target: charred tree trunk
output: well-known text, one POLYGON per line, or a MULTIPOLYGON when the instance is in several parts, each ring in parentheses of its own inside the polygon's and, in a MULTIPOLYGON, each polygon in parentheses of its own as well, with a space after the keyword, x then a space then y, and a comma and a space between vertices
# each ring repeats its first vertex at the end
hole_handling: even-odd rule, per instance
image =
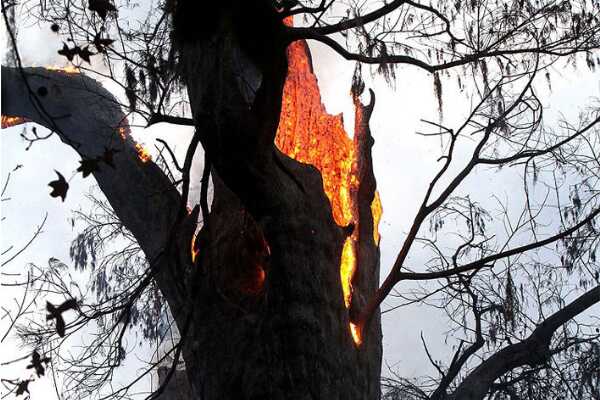
MULTIPOLYGON (((107 148, 116 150, 112 166, 93 171, 95 178, 120 219, 139 241, 182 334, 183 355, 193 399, 378 399, 380 395, 381 333, 378 314, 361 337, 363 342, 356 344, 350 330, 351 318, 378 287, 379 252, 369 209, 376 193, 370 156, 372 141, 367 123, 373 104, 364 107, 357 101, 357 122, 354 143, 356 176, 361 180, 348 188, 357 201, 351 222, 337 223, 318 168, 289 158, 276 148, 275 141, 287 73, 286 38, 283 22, 269 7, 262 10, 253 2, 216 2, 201 14, 185 9, 195 2, 180 1, 174 17, 175 41, 178 45, 180 74, 187 85, 197 134, 213 166, 214 198, 211 213, 195 241, 200 255, 193 264, 188 250, 195 221, 186 215, 181 196, 153 161, 141 161, 135 145, 123 127, 125 117, 114 98, 95 81, 83 75, 34 68, 21 70, 2 67, 2 115, 21 117, 54 130, 85 159, 100 158, 107 148), (356 271, 352 278, 352 301, 348 305, 340 276, 342 250, 350 235, 355 244, 356 271), (186 21, 182 15, 209 15, 208 21, 186 21)), ((297 117, 320 119, 309 113, 297 117)))
MULTIPOLYGON (((353 228, 337 226, 318 169, 287 157, 276 149, 274 141, 279 121, 284 84, 287 73, 286 42, 282 21, 268 9, 257 11, 255 3, 215 6, 211 13, 211 24, 200 34, 188 28, 184 15, 196 15, 181 3, 175 17, 175 33, 179 49, 181 74, 187 85, 198 135, 214 167, 215 196, 209 220, 198 237, 200 279, 196 283, 193 321, 187 336, 184 354, 189 379, 197 398, 207 399, 378 399, 380 390, 381 336, 378 317, 364 335, 363 343, 356 345, 349 330, 350 314, 344 303, 340 273, 341 248, 353 228)), ((371 219, 361 226, 360 238, 364 238, 358 252, 360 274, 354 284, 357 299, 371 294, 378 285, 378 250, 373 238, 373 223, 371 219)), ((374 180, 365 179, 364 199, 369 209, 374 193, 374 180)), ((366 149, 370 152, 370 139, 368 135, 366 149)), ((370 155, 366 167, 371 173, 370 155)))

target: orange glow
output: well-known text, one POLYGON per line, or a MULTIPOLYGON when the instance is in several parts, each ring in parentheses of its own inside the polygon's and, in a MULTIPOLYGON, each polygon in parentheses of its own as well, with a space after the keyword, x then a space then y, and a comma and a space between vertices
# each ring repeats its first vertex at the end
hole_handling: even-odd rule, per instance
POLYGON ((194 264, 199 254, 199 248, 198 250, 195 246, 196 239, 196 235, 194 235, 192 236, 191 245, 191 259, 194 264))
MULTIPOLYGON (((356 146, 353 140, 349 138, 344 128, 342 115, 329 115, 321 101, 317 79, 313 72, 306 42, 298 41, 288 46, 288 75, 284 89, 281 116, 275 143, 282 152, 301 162, 314 165, 322 174, 324 191, 330 202, 334 220, 339 226, 356 225, 353 233, 344 243, 340 263, 340 274, 345 306, 350 308, 352 293, 352 278, 356 269, 356 245, 358 238, 358 217, 357 192, 359 181, 357 166, 358 161, 356 146)), ((360 336, 356 326, 350 325, 350 331, 356 344, 360 344, 360 336)))
POLYGON ((61 67, 57 66, 44 66, 44 68, 50 71, 54 71, 61 72, 69 74, 76 74, 80 73, 80 69, 77 67, 70 65, 69 65, 61 67))
POLYGON ((360 328, 355 324, 351 322, 350 323, 350 330, 354 341, 359 347, 362 342, 362 339, 360 331, 360 328))
POLYGON ((117 130, 122 140, 124 140, 126 139, 129 132, 128 133, 128 128, 125 126, 122 125, 118 127, 117 130))
POLYGON ((135 146, 138 156, 139 159, 144 163, 145 163, 151 160, 152 158, 150 154, 141 144, 137 143, 136 142, 135 146))
POLYGON ((342 251, 340 267, 340 276, 342 283, 342 287, 346 309, 350 307, 352 292, 351 283, 351 279, 353 275, 356 264, 355 249, 353 237, 348 237, 345 242, 342 251))
POLYGON ((262 265, 256 264, 244 274, 242 282, 240 284, 240 291, 248 295, 256 296, 261 293, 263 289, 266 276, 266 273, 262 265))
POLYGON ((376 190, 373 200, 371 204, 371 209, 373 220, 373 238, 376 246, 378 245, 380 240, 379 228, 379 224, 381 219, 382 213, 382 207, 379 195, 376 190))
MULTIPOLYGON (((152 157, 147 149, 141 144, 134 141, 136 150, 138 157, 142 163, 146 163, 152 159, 152 157)), ((126 119, 124 119, 117 128, 117 131, 122 140, 126 140, 129 135, 130 137, 131 132, 126 119)))
POLYGON ((276 138, 276 144, 281 151, 300 162, 312 164, 322 173, 324 190, 331 203, 334 219, 338 225, 345 226, 354 220, 353 204, 351 197, 351 182, 357 182, 357 178, 354 174, 355 154, 354 144, 345 132, 341 115, 333 116, 327 113, 321 101, 317 80, 314 74, 306 50, 306 44, 302 42, 294 42, 288 48, 289 69, 284 91, 280 122, 276 138))
POLYGON ((1 128, 3 129, 18 125, 27 122, 24 118, 18 117, 1 115, 1 128))
POLYGON ((259 266, 257 269, 256 284, 256 288, 257 286, 258 290, 262 290, 266 276, 265 270, 261 267, 259 266))

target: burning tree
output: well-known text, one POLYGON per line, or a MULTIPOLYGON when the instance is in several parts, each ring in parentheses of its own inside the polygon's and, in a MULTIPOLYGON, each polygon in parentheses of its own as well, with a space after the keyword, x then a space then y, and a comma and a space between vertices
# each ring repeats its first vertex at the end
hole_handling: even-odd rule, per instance
MULTIPOLYGON (((400 281, 422 281, 421 289, 403 294, 407 303, 437 300, 463 334, 449 363, 432 362, 440 375, 427 382, 387 381, 387 398, 481 399, 490 396, 543 397, 542 381, 559 392, 569 388, 571 398, 598 396, 597 363, 598 335, 590 324, 575 319, 600 299, 596 258, 598 108, 592 109, 577 122, 552 132, 544 124, 537 89, 552 64, 585 60, 590 69, 596 66, 600 32, 598 11, 593 2, 439 2, 429 5, 407 0, 362 5, 337 2, 232 1, 199 5, 192 1, 165 1, 149 9, 144 24, 133 29, 122 23, 136 8, 129 1, 118 6, 107 0, 76 3, 55 0, 30 6, 33 13, 67 38, 59 54, 72 61, 102 58, 108 67, 58 70, 22 66, 17 47, 13 46, 13 67, 2 67, 3 126, 30 121, 46 126, 80 154, 82 176, 93 175, 110 205, 105 214, 127 229, 102 236, 103 225, 89 218, 92 227, 72 249, 75 264, 86 265, 86 248, 94 252, 106 238, 130 235, 146 262, 109 266, 136 271, 112 296, 105 296, 96 304, 79 304, 79 319, 65 326, 68 334, 94 320, 110 320, 109 327, 82 356, 86 359, 102 356, 93 373, 70 366, 73 383, 93 392, 104 385, 124 356, 121 343, 128 328, 139 319, 139 302, 165 301, 182 338, 172 350, 174 362, 164 378, 167 383, 182 357, 194 399, 380 398, 381 346, 380 306, 400 281), (372 166, 370 121, 376 94, 366 91, 361 68, 370 64, 391 82, 401 64, 431 72, 441 114, 444 74, 453 74, 473 92, 473 105, 465 121, 454 129, 432 121, 444 145, 438 173, 433 177, 390 271, 380 287, 378 222, 382 212, 372 166), (346 136, 341 119, 324 112, 306 40, 319 41, 357 64, 351 88, 356 111, 353 139, 346 136), (523 169, 527 202, 516 224, 508 210, 498 218, 509 226, 502 237, 488 227, 495 218, 459 187, 482 166, 523 169), (132 139, 128 120, 142 117, 148 125, 164 122, 194 126, 195 133, 180 165, 166 141, 160 162, 154 162, 144 148, 132 139), (188 207, 194 175, 191 163, 200 144, 205 155, 200 201, 188 207), (406 260, 419 240, 429 246, 431 259, 425 266, 411 269, 406 260), (92 77, 105 75, 122 84, 127 102, 124 106, 92 77), (557 201, 529 195, 529 184, 548 179, 557 201), (458 240, 441 245, 437 237, 450 228, 458 240), (563 255, 557 260, 542 250, 554 247, 563 255), (566 366, 563 375, 554 375, 557 363, 566 366), (563 184, 571 186, 566 205, 563 184), (208 194, 209 180, 214 191, 211 205, 208 194), (558 168, 565 172, 562 178, 551 175, 558 168), (551 223, 543 216, 553 209, 551 223)), ((3 1, 3 15, 15 46, 14 4, 3 1)), ((60 174, 51 184, 55 198, 67 196, 68 183, 60 174)), ((52 340, 53 330, 23 335, 52 340)))

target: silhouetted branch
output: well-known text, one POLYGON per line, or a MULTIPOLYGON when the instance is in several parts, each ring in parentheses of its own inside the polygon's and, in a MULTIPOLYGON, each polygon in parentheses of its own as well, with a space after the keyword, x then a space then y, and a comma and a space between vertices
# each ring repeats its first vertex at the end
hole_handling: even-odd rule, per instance
POLYGON ((451 399, 470 400, 479 400, 484 398, 492 383, 502 375, 519 366, 526 364, 533 366, 542 364, 550 357, 550 342, 555 331, 567 322, 600 301, 600 285, 578 297, 571 303, 553 314, 542 322, 537 327, 526 339, 508 346, 494 354, 484 361, 465 378, 451 395, 451 399))

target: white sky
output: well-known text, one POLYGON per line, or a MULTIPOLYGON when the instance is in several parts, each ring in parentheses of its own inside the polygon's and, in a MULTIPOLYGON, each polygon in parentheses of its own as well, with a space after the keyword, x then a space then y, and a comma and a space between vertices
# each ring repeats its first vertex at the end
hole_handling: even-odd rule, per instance
MULTIPOLYGON (((371 125, 375 143, 373 150, 376 175, 384 212, 380 226, 382 279, 386 275, 400 247, 431 177, 437 170, 436 160, 440 154, 439 139, 426 138, 413 134, 418 130, 425 130, 429 128, 418 121, 422 118, 437 121, 438 117, 431 76, 412 67, 399 67, 394 91, 379 80, 367 84, 375 89, 377 101, 371 125)), ((11 245, 17 247, 26 242, 47 211, 48 219, 42 236, 10 265, 10 271, 23 271, 28 262, 46 266, 48 258, 55 257, 69 264, 68 248, 76 233, 72 230, 70 221, 72 209, 86 209, 87 204, 83 197, 95 183, 92 178, 84 179, 74 172, 79 162, 75 152, 55 139, 34 144, 30 151, 25 151, 26 144, 19 137, 22 126, 1 131, 1 179, 19 163, 25 166, 14 173, 8 193, 11 200, 0 204, 2 218, 6 218, 0 225, 0 251, 11 245), (49 197, 47 183, 55 178, 54 169, 62 172, 69 181, 70 189, 65 203, 49 197)), ((420 344, 419 333, 423 331, 435 358, 445 360, 449 355, 442 334, 446 328, 442 315, 419 307, 414 307, 385 315, 383 319, 384 333, 384 362, 406 376, 422 375, 432 372, 420 344)), ((320 82, 323 100, 330 113, 344 113, 346 125, 351 128, 353 124, 352 102, 348 94, 354 64, 346 62, 322 45, 312 46, 316 73, 320 82)), ((550 113, 560 112, 573 118, 589 96, 600 96, 599 76, 581 68, 576 72, 568 69, 552 71, 553 92, 548 94, 546 101, 553 106, 550 113)), ((464 190, 484 201, 489 201, 494 194, 519 207, 523 199, 511 197, 521 186, 520 176, 516 173, 496 173, 487 171, 464 183, 464 190)), ((64 60, 55 53, 62 43, 48 30, 31 29, 21 30, 20 43, 25 65, 62 65, 64 60)), ((464 94, 459 94, 454 80, 444 80, 444 115, 446 124, 456 126, 461 116, 468 112, 468 101, 464 94)), ((148 131, 135 131, 141 142, 151 144, 154 136, 177 138, 179 152, 184 150, 191 130, 162 124, 148 131)), ((32 399, 56 399, 49 378, 31 383, 32 399)), ((1 344, 0 363, 20 354, 13 340, 1 344)), ((0 377, 23 377, 22 364, 0 367, 0 377)), ((16 292, 3 288, 0 292, 0 304, 9 305, 16 292)), ((124 381, 135 374, 139 364, 132 362, 119 377, 124 381)), ((410 265, 420 266, 418 255, 409 260, 410 265)), ((0 332, 4 331, 7 321, 1 320, 0 332)), ((43 304, 39 304, 38 310, 43 313, 43 304)))

